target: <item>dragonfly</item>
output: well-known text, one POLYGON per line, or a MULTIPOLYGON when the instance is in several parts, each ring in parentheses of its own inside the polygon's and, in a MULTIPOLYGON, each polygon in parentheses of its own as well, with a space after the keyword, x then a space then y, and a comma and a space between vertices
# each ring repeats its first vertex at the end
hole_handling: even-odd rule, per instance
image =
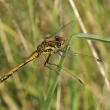
MULTIPOLYGON (((40 42, 42 43, 38 45, 36 50, 25 60, 22 63, 11 70, 2 77, 0 79, 0 83, 4 81, 14 74, 17 71, 22 67, 31 61, 35 59, 38 60, 36 62, 37 67, 40 68, 42 67, 46 69, 47 70, 51 70, 52 72, 51 79, 54 79, 54 77, 56 74, 63 78, 61 78, 61 80, 62 83, 67 84, 68 80, 70 81, 70 86, 73 83, 77 82, 79 86, 77 87, 83 89, 84 89, 84 85, 83 81, 72 72, 70 70, 63 66, 64 67, 57 66, 59 65, 55 62, 53 62, 57 60, 52 61, 54 60, 53 56, 57 57, 54 59, 58 59, 58 57, 61 57, 62 59, 63 55, 61 54, 65 53, 67 58, 70 59, 69 57, 70 55, 75 58, 74 62, 78 63, 79 64, 79 65, 73 67, 77 70, 80 70, 82 73, 84 70, 84 64, 83 64, 85 60, 87 60, 91 61, 95 60, 99 62, 101 62, 101 60, 96 58, 92 56, 85 55, 76 53, 69 49, 68 48, 67 52, 65 48, 69 45, 67 45, 68 37, 73 35, 72 34, 73 28, 75 24, 75 22, 74 20, 65 25, 58 31, 50 36, 44 39, 44 41, 40 42), (61 68, 62 72, 61 73, 63 74, 58 74, 55 70, 59 68, 61 68), (81 62, 83 63, 79 63, 77 62, 81 62), (81 69, 76 69, 79 68, 81 69)), ((46 70, 44 73, 45 74, 47 74, 46 70)), ((40 72, 42 70, 41 68, 40 72)))

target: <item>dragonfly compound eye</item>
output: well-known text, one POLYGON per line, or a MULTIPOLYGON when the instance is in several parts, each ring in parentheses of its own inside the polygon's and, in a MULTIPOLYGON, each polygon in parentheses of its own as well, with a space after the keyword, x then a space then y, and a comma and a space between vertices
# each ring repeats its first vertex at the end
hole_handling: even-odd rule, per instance
POLYGON ((59 42, 57 42, 57 47, 60 48, 61 47, 61 43, 59 42))
POLYGON ((60 37, 56 36, 58 37, 55 37, 55 41, 60 41, 60 37))

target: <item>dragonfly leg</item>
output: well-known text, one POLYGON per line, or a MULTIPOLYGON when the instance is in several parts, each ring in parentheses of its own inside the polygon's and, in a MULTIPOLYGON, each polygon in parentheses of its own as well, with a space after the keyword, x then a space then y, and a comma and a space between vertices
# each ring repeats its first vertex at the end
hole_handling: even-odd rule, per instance
POLYGON ((65 56, 60 53, 60 52, 68 54, 67 53, 67 51, 70 50, 70 46, 66 52, 66 50, 67 46, 64 47, 64 48, 57 51, 55 52, 57 53, 62 57, 63 57, 65 56))
POLYGON ((47 65, 47 64, 56 66, 57 67, 59 66, 55 64, 56 63, 50 62, 50 60, 51 54, 49 54, 47 59, 46 60, 44 64, 44 66, 52 70, 57 71, 55 69, 47 65))

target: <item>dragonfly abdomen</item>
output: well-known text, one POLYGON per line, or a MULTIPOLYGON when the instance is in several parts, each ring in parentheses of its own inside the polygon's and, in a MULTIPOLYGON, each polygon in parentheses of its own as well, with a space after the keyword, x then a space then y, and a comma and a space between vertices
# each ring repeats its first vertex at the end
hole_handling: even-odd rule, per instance
POLYGON ((37 55, 39 55, 37 51, 34 51, 25 61, 16 67, 11 70, 7 73, 0 79, 0 83, 7 79, 8 78, 14 73, 19 70, 22 66, 26 65, 27 63, 31 61, 37 57, 39 56, 37 55))

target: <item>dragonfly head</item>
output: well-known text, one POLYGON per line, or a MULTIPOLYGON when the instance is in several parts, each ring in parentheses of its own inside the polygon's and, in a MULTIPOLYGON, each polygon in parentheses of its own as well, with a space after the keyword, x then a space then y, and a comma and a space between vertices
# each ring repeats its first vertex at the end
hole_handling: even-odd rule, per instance
POLYGON ((65 44, 65 39, 63 37, 57 36, 56 35, 54 42, 55 40, 57 48, 63 48, 65 44))

